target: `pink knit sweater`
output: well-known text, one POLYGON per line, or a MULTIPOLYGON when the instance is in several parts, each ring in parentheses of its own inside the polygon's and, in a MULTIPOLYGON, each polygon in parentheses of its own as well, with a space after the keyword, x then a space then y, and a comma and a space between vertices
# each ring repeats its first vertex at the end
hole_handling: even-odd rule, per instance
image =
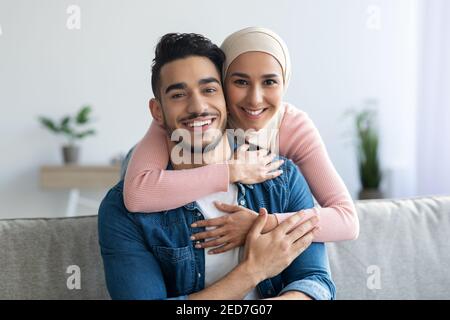
MULTIPOLYGON (((320 230, 313 241, 318 242, 330 242, 357 239, 359 232, 359 223, 356 211, 351 198, 346 187, 330 160, 323 142, 318 131, 306 113, 286 103, 285 113, 281 123, 279 134, 279 144, 280 154, 293 160, 300 169, 320 207, 304 210, 305 215, 302 221, 313 215, 320 215, 319 225, 320 230)), ((130 212, 154 212, 176 208, 213 193, 227 191, 229 183, 229 173, 227 164, 213 164, 198 168, 185 170, 165 170, 169 161, 169 155, 165 129, 153 122, 145 136, 136 147, 129 164, 125 178, 124 189, 124 201, 127 208, 130 212)), ((296 212, 276 214, 279 223, 296 212)))

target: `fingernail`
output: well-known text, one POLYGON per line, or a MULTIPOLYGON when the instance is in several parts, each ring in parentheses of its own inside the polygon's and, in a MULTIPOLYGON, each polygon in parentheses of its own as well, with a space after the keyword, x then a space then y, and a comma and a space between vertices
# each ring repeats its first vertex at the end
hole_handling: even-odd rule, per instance
POLYGON ((190 224, 192 225, 190 226, 194 228, 198 226, 197 225, 196 223, 192 223, 194 224, 190 224))
POLYGON ((195 248, 200 249, 201 247, 201 245, 200 244, 196 244, 195 247, 195 248))
POLYGON ((208 254, 211 255, 215 254, 215 252, 213 251, 208 251, 208 254))
POLYGON ((195 240, 195 236, 191 236, 190 239, 191 240, 195 240))
POLYGON ((216 201, 214 202, 218 205, 219 205, 223 204, 219 201, 216 201))

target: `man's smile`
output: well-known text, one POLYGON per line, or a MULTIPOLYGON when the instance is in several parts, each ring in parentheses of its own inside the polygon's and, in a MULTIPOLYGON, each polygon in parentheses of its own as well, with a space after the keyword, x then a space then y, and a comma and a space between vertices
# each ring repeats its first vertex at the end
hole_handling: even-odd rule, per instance
POLYGON ((205 131, 211 128, 217 118, 217 116, 208 116, 206 117, 199 117, 192 119, 181 121, 182 124, 187 130, 192 131, 205 131))

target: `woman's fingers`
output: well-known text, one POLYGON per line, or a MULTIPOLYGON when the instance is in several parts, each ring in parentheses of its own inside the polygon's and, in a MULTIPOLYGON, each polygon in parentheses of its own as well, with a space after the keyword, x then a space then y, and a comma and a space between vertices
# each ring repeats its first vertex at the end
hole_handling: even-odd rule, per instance
POLYGON ((237 159, 240 160, 244 161, 245 159, 245 154, 248 150, 250 146, 249 144, 245 144, 241 146, 236 150, 237 159))
POLYGON ((191 236, 191 240, 200 240, 205 239, 218 237, 223 235, 226 234, 226 230, 223 230, 226 228, 215 228, 217 229, 202 232, 196 233, 191 236))
POLYGON ((216 218, 201 220, 199 220, 191 224, 191 227, 195 228, 198 227, 216 227, 221 226, 225 224, 225 220, 227 216, 223 216, 221 217, 216 218))
POLYGON ((275 178, 279 176, 284 172, 281 170, 277 170, 275 171, 269 172, 266 174, 266 178, 267 176, 270 180, 271 179, 275 178))
POLYGON ((264 165, 268 165, 268 164, 272 163, 277 156, 275 153, 272 153, 262 158, 262 161, 264 165))
POLYGON ((249 144, 245 144, 241 145, 236 151, 239 152, 244 152, 248 150, 250 146, 249 144))
POLYGON ((265 157, 268 155, 269 151, 268 149, 260 149, 253 152, 256 152, 256 154, 258 158, 265 157))
POLYGON ((224 212, 231 213, 238 211, 241 209, 238 205, 231 205, 224 203, 218 202, 220 201, 215 201, 214 204, 216 207, 218 209, 224 212))
POLYGON ((222 246, 215 249, 210 250, 209 249, 208 254, 218 254, 223 253, 230 250, 235 248, 238 247, 238 244, 233 242, 232 243, 228 243, 222 246))
POLYGON ((270 164, 266 166, 268 172, 271 172, 278 169, 284 162, 284 160, 278 160, 274 162, 273 162, 270 164))
POLYGON ((263 161, 269 158, 273 159, 272 155, 267 155, 271 152, 267 149, 251 150, 249 150, 250 146, 249 144, 244 144, 238 148, 236 152, 238 156, 238 159, 245 161, 252 161, 259 162, 259 160, 263 160, 263 161))
POLYGON ((222 236, 224 237, 219 237, 215 239, 196 244, 195 247, 198 248, 208 248, 221 246, 227 243, 228 243, 229 239, 227 236, 222 236))

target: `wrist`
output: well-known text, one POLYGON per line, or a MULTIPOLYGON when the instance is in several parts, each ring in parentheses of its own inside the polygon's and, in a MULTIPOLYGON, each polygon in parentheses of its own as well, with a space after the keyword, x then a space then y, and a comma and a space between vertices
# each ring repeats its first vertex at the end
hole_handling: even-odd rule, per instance
POLYGON ((267 278, 262 270, 258 270, 257 266, 253 266, 251 262, 247 260, 245 260, 245 261, 240 264, 239 264, 237 268, 242 275, 242 279, 246 279, 249 281, 252 288, 255 287, 261 282, 267 278))

